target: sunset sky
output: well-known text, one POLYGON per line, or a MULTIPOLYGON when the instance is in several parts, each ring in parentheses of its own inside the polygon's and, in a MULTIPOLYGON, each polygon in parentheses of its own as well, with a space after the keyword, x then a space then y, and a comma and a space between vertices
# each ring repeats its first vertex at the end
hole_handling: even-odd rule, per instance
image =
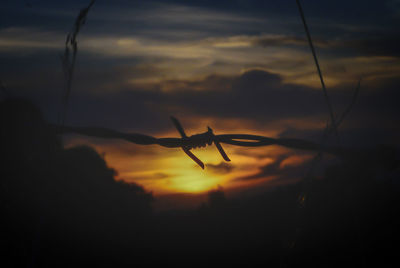
MULTIPOLYGON (((129 1, 118 0, 114 1, 97 1, 89 13, 87 21, 78 36, 78 53, 66 124, 76 126, 98 126, 162 137, 180 137, 169 118, 171 114, 179 119, 189 135, 204 132, 210 125, 216 134, 236 133, 255 134, 272 137, 304 138, 318 142, 329 118, 328 112, 295 0, 275 1, 129 1)), ((323 1, 307 0, 302 3, 336 115, 341 114, 350 101, 359 79, 363 78, 360 95, 354 108, 340 128, 342 143, 347 146, 371 146, 383 143, 399 144, 398 108, 400 63, 400 0, 350 1, 323 1)), ((249 191, 283 185, 300 179, 307 172, 307 164, 314 154, 278 147, 247 148, 223 145, 232 162, 225 163, 214 146, 193 151, 206 165, 204 172, 179 149, 169 149, 157 146, 140 146, 117 140, 107 140, 74 135, 64 137, 65 146, 86 144, 94 147, 118 173, 117 178, 137 183, 157 195, 185 193, 204 193, 220 186, 229 192, 249 191)), ((64 50, 66 34, 70 31, 78 13, 89 1, 33 1, 1 1, 0 38, 0 79, 10 95, 30 98, 38 104, 48 121, 55 123, 61 106, 62 91, 65 84, 60 57, 64 50)))

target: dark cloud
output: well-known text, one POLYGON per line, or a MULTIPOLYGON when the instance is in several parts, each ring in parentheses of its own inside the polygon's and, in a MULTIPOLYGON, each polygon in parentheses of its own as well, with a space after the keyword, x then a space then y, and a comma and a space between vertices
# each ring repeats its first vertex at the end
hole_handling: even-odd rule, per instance
MULTIPOLYGON (((194 91, 189 88, 176 92, 166 94, 165 105, 170 101, 173 105, 180 106, 183 110, 194 114, 224 118, 241 118, 253 120, 258 120, 273 121, 291 117, 301 117, 315 115, 324 111, 322 98, 318 91, 305 87, 283 84, 280 76, 275 74, 259 70, 252 70, 226 81, 230 84, 224 88, 230 87, 230 91, 213 91, 209 90, 201 91, 194 91)), ((203 81, 207 84, 207 79, 203 81)), ((207 88, 206 84, 202 87, 207 88)))
POLYGON ((285 160, 289 159, 290 156, 294 156, 295 154, 290 155, 283 155, 279 156, 271 163, 269 163, 259 168, 259 172, 255 174, 236 178, 235 181, 245 181, 261 179, 274 176, 279 176, 273 180, 280 180, 281 183, 283 183, 283 180, 288 181, 295 179, 300 179, 305 176, 309 161, 308 159, 301 163, 293 165, 281 165, 285 160))
MULTIPOLYGON (((169 116, 173 115, 179 118, 192 117, 210 117, 218 119, 242 119, 264 127, 286 120, 317 120, 326 121, 328 113, 321 90, 298 85, 284 83, 279 75, 260 70, 251 70, 236 76, 211 75, 199 80, 168 80, 156 83, 126 85, 125 81, 130 69, 113 66, 107 68, 84 69, 82 74, 77 75, 76 81, 77 87, 72 93, 67 115, 67 124, 86 126, 101 126, 150 134, 173 129, 172 125, 169 121, 169 116), (105 85, 116 86, 113 90, 104 90, 105 85), (80 83, 93 89, 88 90, 79 86, 80 83)), ((397 102, 398 90, 398 81, 394 79, 381 80, 379 85, 369 83, 366 77, 361 86, 361 92, 352 111, 343 124, 344 128, 356 124, 364 128, 373 127, 387 133, 395 129, 396 116, 400 113, 397 102)), ((58 89, 61 83, 53 75, 43 81, 42 70, 29 74, 40 82, 27 85, 7 88, 11 95, 31 97, 43 110, 47 119, 53 122, 57 119, 60 97, 58 89)), ((336 113, 340 114, 350 102, 352 91, 334 88, 329 91, 336 113)), ((292 126, 287 122, 287 129, 299 133, 298 126, 292 126)), ((141 75, 152 70, 139 68, 141 75)), ((190 128, 196 121, 186 120, 190 128)), ((315 138, 319 136, 314 134, 308 137, 315 138)), ((14 75, 15 80, 19 77, 14 75)))
MULTIPOLYGON (((390 33, 386 34, 369 32, 367 36, 364 36, 367 34, 360 34, 350 38, 349 36, 339 37, 332 39, 328 37, 313 37, 313 44, 325 53, 327 52, 334 55, 339 56, 383 56, 400 57, 400 40, 398 33, 390 33)), ((301 37, 293 35, 273 35, 269 36, 262 36, 254 38, 249 38, 253 45, 265 47, 289 46, 296 47, 308 47, 309 45, 307 39, 301 35, 301 37)))
POLYGON ((174 91, 178 91, 182 94, 186 94, 183 92, 189 90, 201 91, 206 92, 213 91, 217 93, 230 93, 232 86, 233 80, 236 78, 232 76, 225 76, 214 74, 208 76, 201 80, 197 80, 193 81, 189 80, 167 80, 162 82, 161 86, 167 90, 174 91))
MULTIPOLYGON (((272 46, 309 46, 307 39, 305 38, 306 37, 277 35, 278 36, 262 36, 254 39, 252 43, 257 46, 267 47, 272 46)), ((313 42, 315 46, 321 47, 325 47, 329 44, 327 41, 316 39, 314 38, 313 42)))
MULTIPOLYGON (((222 119, 226 118, 250 120, 259 124, 267 124, 287 119, 307 119, 325 116, 327 112, 322 93, 309 87, 283 83, 279 75, 259 70, 251 70, 239 75, 210 75, 203 79, 164 79, 165 74, 163 69, 149 63, 141 56, 107 59, 80 50, 73 82, 73 88, 67 116, 67 123, 81 125, 99 125, 107 127, 155 132, 172 127, 166 118, 172 114, 179 116, 206 116, 222 119), (155 78, 163 79, 160 83, 146 83, 132 85, 127 82, 137 79, 155 78)), ((167 36, 166 28, 171 27, 177 31, 196 30, 208 33, 200 38, 215 37, 212 27, 203 23, 205 18, 232 29, 224 34, 218 33, 217 39, 232 36, 239 30, 231 25, 243 24, 240 35, 249 37, 256 46, 307 46, 296 6, 266 1, 236 2, 230 5, 223 17, 220 11, 225 4, 206 1, 186 3, 180 1, 154 2, 143 4, 136 2, 126 4, 125 13, 116 13, 121 7, 112 8, 101 2, 96 3, 89 17, 82 36, 112 37, 131 36, 134 31, 136 37, 144 33, 161 32, 167 36), (285 32, 275 35, 273 31, 262 34, 268 20, 259 21, 258 12, 275 13, 282 15, 281 21, 296 15, 296 24, 301 31, 285 28, 285 32), (191 20, 191 12, 201 11, 200 15, 191 20), (149 14, 161 14, 153 20, 149 21, 149 14), (170 22, 162 24, 159 19, 170 22), (186 19, 187 23, 182 25, 181 21, 186 19), (138 23, 130 23, 129 18, 138 23), (249 15, 249 10, 254 17, 249 15)), ((10 56, 2 53, 1 58, 5 63, 1 68, 4 84, 11 84, 10 91, 18 96, 28 96, 38 102, 48 118, 54 122, 58 114, 59 96, 59 89, 63 87, 60 63, 54 51, 40 51, 34 55, 22 53, 23 57, 10 56), (21 81, 27 81, 23 86, 21 81)), ((77 0, 67 4, 55 4, 45 0, 38 9, 18 11, 18 4, 12 3, 3 4, 10 10, 6 18, 15 23, 1 25, 1 29, 39 29, 29 37, 29 41, 40 37, 49 43, 56 38, 61 39, 70 27, 81 5, 77 0), (12 18, 12 14, 23 13, 25 22, 19 17, 12 18), (39 19, 44 14, 48 15, 39 19)), ((334 50, 351 50, 364 55, 377 55, 398 56, 399 38, 393 34, 381 35, 372 37, 356 35, 349 40, 348 36, 341 37, 331 32, 324 34, 316 30, 314 38, 316 46, 334 50)), ((333 16, 334 12, 340 10, 340 14, 350 14, 356 7, 358 16, 370 16, 368 6, 381 13, 385 6, 376 1, 364 5, 361 11, 357 5, 347 5, 347 10, 342 10, 337 3, 322 6, 316 3, 306 4, 311 27, 313 23, 312 18, 319 17, 321 8, 327 17, 333 16)), ((17 37, 24 39, 23 32, 16 31, 17 37)), ((350 19, 346 25, 358 24, 350 19)), ((184 34, 180 39, 187 41, 188 37, 184 34)), ((319 23, 326 28, 331 24, 327 23, 319 23)), ((276 27, 275 32, 283 29, 276 27)), ((151 58, 154 62, 161 59, 151 58)))
MULTIPOLYGON (((138 129, 154 131, 163 129, 171 126, 167 119, 169 115, 173 114, 179 117, 191 115, 200 116, 212 116, 218 118, 237 118, 269 122, 289 118, 300 118, 322 114, 325 110, 322 94, 318 91, 306 87, 287 84, 283 84, 280 76, 259 70, 251 70, 239 76, 231 77, 213 75, 201 80, 193 81, 187 80, 162 82, 158 84, 150 84, 144 88, 140 85, 123 86, 118 90, 97 92, 95 88, 97 83, 103 83, 104 75, 99 74, 98 82, 94 73, 87 82, 94 81, 93 90, 84 92, 77 89, 72 93, 68 110, 67 120, 68 124, 87 125, 96 125, 121 129, 138 129), (163 91, 164 87, 171 88, 171 84, 175 90, 163 91)), ((40 104, 49 119, 56 118, 59 98, 57 96, 57 91, 49 92, 36 86, 32 89, 25 86, 18 88, 18 95, 30 96, 40 104)), ((80 75, 80 82, 85 81, 80 75)))
MULTIPOLYGON (((166 129, 173 129, 167 117, 172 114, 178 117, 197 116, 210 116, 216 118, 244 119, 263 125, 287 119, 310 119, 323 118, 327 116, 327 112, 322 92, 308 87, 282 83, 280 76, 259 70, 251 70, 239 76, 233 77, 228 77, 213 75, 202 80, 192 81, 181 80, 179 89, 167 91, 162 90, 163 84, 154 84, 145 89, 140 89, 140 86, 131 86, 127 89, 122 88, 118 91, 85 93, 76 92, 72 94, 67 119, 69 124, 82 125, 93 125, 150 132, 156 132, 166 129)), ((372 120, 379 124, 379 117, 393 118, 399 112, 395 101, 397 96, 396 81, 392 81, 381 88, 371 88, 368 84, 362 85, 361 93, 353 110, 348 118, 353 121, 356 113, 361 122, 369 123, 367 119, 372 120)), ((352 92, 340 90, 331 90, 330 94, 337 112, 343 111, 350 101, 352 92)), ((34 97, 47 112, 48 117, 52 118, 57 112, 49 108, 57 106, 53 98, 45 93, 33 92, 27 92, 27 96, 35 93, 34 97)))
MULTIPOLYGON (((358 56, 377 56, 400 57, 400 40, 398 32, 390 33, 383 33, 368 32, 368 34, 360 34, 353 37, 346 36, 333 39, 317 40, 314 42, 316 46, 335 56, 353 57, 358 56)), ((305 45, 305 43, 290 41, 286 41, 286 38, 290 40, 292 38, 287 37, 282 40, 275 40, 270 42, 271 44, 265 41, 265 45, 284 45, 288 44, 305 45)), ((262 39, 260 41, 259 45, 263 45, 262 39)))
POLYGON ((348 48, 352 50, 358 54, 370 56, 383 56, 400 57, 400 43, 399 32, 395 35, 376 35, 371 38, 355 40, 344 40, 343 43, 337 43, 335 47, 341 47, 344 49, 348 48))
POLYGON ((219 174, 225 174, 229 173, 233 170, 234 166, 233 165, 229 163, 229 164, 225 162, 221 162, 218 164, 206 164, 206 168, 211 170, 213 172, 219 174))
POLYGON ((166 179, 172 177, 171 175, 163 172, 159 172, 149 175, 144 175, 138 178, 136 178, 134 179, 138 181, 149 180, 161 180, 166 179))

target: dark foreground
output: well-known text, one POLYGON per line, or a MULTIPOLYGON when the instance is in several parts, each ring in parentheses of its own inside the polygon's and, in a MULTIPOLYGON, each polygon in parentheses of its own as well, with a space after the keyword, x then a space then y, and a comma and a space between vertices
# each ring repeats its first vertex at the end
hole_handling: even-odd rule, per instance
POLYGON ((103 158, 90 147, 80 147, 64 149, 58 137, 48 130, 39 110, 27 100, 7 100, 0 103, 2 161, 0 194, 1 202, 1 267, 120 266, 165 265, 170 264, 177 266, 242 264, 248 266, 296 267, 300 265, 311 267, 331 267, 344 266, 363 267, 367 265, 398 267, 399 229, 400 189, 398 157, 393 146, 377 146, 370 155, 363 154, 327 168, 324 177, 316 179, 306 187, 301 183, 280 188, 252 198, 227 200, 222 191, 210 192, 208 203, 195 210, 158 213, 152 211, 153 196, 138 185, 114 181, 115 172, 107 166, 103 158), (307 193, 304 207, 298 199, 305 188, 307 193))

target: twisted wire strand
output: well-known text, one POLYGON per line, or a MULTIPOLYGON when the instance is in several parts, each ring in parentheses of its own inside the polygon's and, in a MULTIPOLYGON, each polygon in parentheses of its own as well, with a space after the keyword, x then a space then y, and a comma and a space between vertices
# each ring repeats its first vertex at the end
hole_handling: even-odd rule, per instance
MULTIPOLYGON (((210 144, 210 136, 203 134, 198 134, 183 138, 173 138, 169 137, 165 138, 157 138, 152 136, 136 133, 126 133, 107 128, 97 127, 82 127, 64 126, 61 128, 55 124, 49 124, 48 127, 58 134, 73 133, 89 136, 108 139, 121 139, 133 143, 141 145, 158 145, 163 147, 172 148, 186 147, 191 148, 203 147, 210 144)), ((318 151, 322 148, 324 152, 335 155, 339 155, 340 151, 338 148, 334 147, 321 146, 321 145, 313 142, 300 139, 276 138, 247 134, 222 134, 218 135, 213 135, 211 142, 215 141, 236 146, 249 147, 256 147, 277 145, 295 149, 314 151, 318 151)))

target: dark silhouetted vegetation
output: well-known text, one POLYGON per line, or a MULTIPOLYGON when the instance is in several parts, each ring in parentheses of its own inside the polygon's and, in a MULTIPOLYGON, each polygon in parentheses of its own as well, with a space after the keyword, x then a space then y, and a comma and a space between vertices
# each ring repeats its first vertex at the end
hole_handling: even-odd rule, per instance
POLYGON ((168 211, 156 213, 152 211, 152 195, 136 184, 130 184, 115 180, 115 172, 94 149, 86 146, 65 149, 53 130, 47 127, 39 109, 29 101, 21 99, 9 99, 0 103, 1 133, 1 147, 4 158, 1 170, 1 208, 2 256, 3 267, 116 266, 134 266, 144 262, 148 265, 163 264, 190 266, 195 264, 214 265, 242 264, 248 266, 261 264, 274 266, 283 265, 289 267, 303 265, 314 267, 361 266, 365 262, 379 266, 397 262, 396 255, 391 253, 398 248, 397 242, 400 237, 398 227, 400 223, 396 215, 400 207, 398 180, 399 167, 395 147, 381 146, 357 157, 350 157, 342 164, 338 164, 328 167, 323 178, 315 178, 308 192, 306 206, 299 211, 297 198, 302 190, 302 184, 284 186, 260 195, 239 199, 227 199, 222 188, 209 192, 209 202, 195 210, 183 211, 168 211))

